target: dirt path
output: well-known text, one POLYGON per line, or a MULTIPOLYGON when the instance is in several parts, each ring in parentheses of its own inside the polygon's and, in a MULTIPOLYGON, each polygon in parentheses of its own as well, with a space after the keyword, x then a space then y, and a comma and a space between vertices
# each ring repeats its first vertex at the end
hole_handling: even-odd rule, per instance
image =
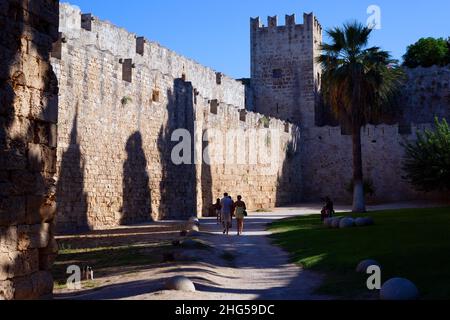
POLYGON ((253 213, 247 218, 245 236, 238 237, 234 229, 230 236, 222 235, 222 230, 213 219, 203 219, 201 223, 202 236, 198 238, 210 246, 212 250, 186 250, 186 255, 191 257, 195 261, 173 264, 167 264, 155 266, 129 275, 123 274, 105 279, 99 289, 81 292, 69 295, 60 294, 56 295, 57 299, 78 299, 89 300, 112 299, 151 300, 218 300, 293 299, 326 299, 312 294, 320 284, 322 279, 320 275, 304 270, 289 262, 288 254, 276 246, 272 245, 266 230, 267 224, 277 220, 309 212, 314 208, 306 208, 302 210, 296 209, 279 209, 272 213, 253 213), (191 279, 196 284, 197 293, 188 293, 162 290, 167 278, 182 275, 191 279))
MULTIPOLYGON (((277 209, 272 213, 251 213, 246 222, 245 236, 237 237, 235 229, 230 236, 224 236, 214 219, 202 219, 201 224, 202 235, 197 239, 208 245, 206 249, 182 249, 183 259, 177 259, 176 263, 157 264, 142 268, 135 272, 128 272, 125 267, 102 279, 97 279, 99 288, 72 293, 56 292, 55 299, 103 300, 108 299, 141 300, 255 300, 259 299, 288 300, 302 300, 325 299, 331 298, 313 294, 322 281, 322 276, 316 273, 304 270, 289 262, 288 254, 270 242, 269 234, 266 230, 268 223, 281 219, 320 211, 320 205, 313 204, 300 207, 277 209), (198 292, 190 293, 163 290, 165 281, 169 278, 181 275, 190 278, 195 284, 198 292)), ((429 203, 414 202, 416 203, 400 203, 381 206, 368 207, 371 210, 430 207, 429 203)), ((350 207, 338 207, 337 212, 348 211, 350 207)), ((169 239, 177 238, 177 232, 168 235, 169 239)), ((145 233, 145 237, 155 237, 151 231, 145 233)), ((144 230, 152 229, 152 225, 146 226, 144 230)), ((126 237, 129 241, 133 241, 131 237, 126 237)))

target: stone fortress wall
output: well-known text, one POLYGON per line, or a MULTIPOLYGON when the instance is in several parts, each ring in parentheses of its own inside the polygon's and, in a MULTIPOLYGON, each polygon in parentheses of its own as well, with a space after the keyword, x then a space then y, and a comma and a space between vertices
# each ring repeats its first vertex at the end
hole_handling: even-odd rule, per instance
MULTIPOLYGON (((439 200, 446 199, 445 195, 437 193, 427 193, 418 192, 403 178, 406 174, 402 171, 404 152, 403 143, 416 140, 416 133, 433 127, 435 117, 450 119, 450 67, 433 67, 427 68, 406 69, 407 80, 403 86, 398 102, 399 115, 390 124, 370 125, 363 129, 363 157, 365 178, 372 181, 376 193, 369 197, 369 201, 377 203, 416 200, 439 200)), ((306 128, 302 133, 304 146, 303 153, 309 155, 302 160, 302 171, 305 191, 303 195, 305 201, 313 201, 328 195, 341 202, 350 202, 352 195, 346 190, 352 178, 352 147, 351 136, 347 135, 340 127, 330 125, 316 126, 312 128, 306 128)))
POLYGON ((161 46, 87 14, 82 14, 78 8, 65 4, 60 5, 60 37, 54 48, 52 62, 59 81, 58 160, 58 230, 63 231, 77 231, 87 228, 103 228, 126 224, 170 218, 179 219, 206 212, 209 205, 224 192, 244 195, 251 209, 272 207, 278 204, 299 201, 300 181, 291 178, 290 171, 298 173, 300 166, 299 156, 292 144, 299 141, 298 128, 280 120, 266 119, 262 115, 245 111, 245 85, 201 65, 161 46), (265 125, 270 120, 270 128, 280 133, 283 142, 279 154, 280 165, 275 172, 265 173, 264 166, 240 165, 233 166, 196 164, 175 166, 170 158, 175 143, 170 140, 173 130, 183 128, 194 134, 210 128, 222 130, 224 136, 229 129, 238 128, 248 131, 265 125))
MULTIPOLYGON (((263 26, 259 18, 251 19, 251 88, 254 95, 252 109, 265 114, 292 121, 300 127, 302 138, 300 145, 301 163, 302 201, 318 201, 325 196, 329 196, 339 202, 351 203, 352 193, 347 191, 352 178, 352 138, 344 132, 332 118, 329 110, 323 110, 319 100, 321 80, 321 69, 314 59, 320 54, 320 45, 322 41, 322 27, 313 13, 305 14, 303 24, 297 24, 294 16, 286 16, 285 25, 279 25, 277 17, 268 17, 268 26, 263 26)), ((372 202, 383 202, 441 198, 440 194, 425 194, 415 191, 412 186, 403 179, 402 164, 404 153, 403 142, 415 140, 417 130, 421 131, 432 126, 435 116, 450 118, 450 67, 434 67, 429 68, 405 69, 408 78, 401 91, 398 104, 400 112, 384 124, 378 125, 370 125, 363 129, 363 156, 365 177, 374 183, 375 194, 368 199, 372 202)))
POLYGON ((315 62, 315 58, 318 52, 318 47, 322 42, 322 29, 316 17, 312 13, 303 15, 303 24, 297 24, 295 15, 287 15, 285 25, 279 25, 277 16, 268 18, 268 25, 264 27, 259 17, 251 20, 251 85, 254 96, 253 101, 253 107, 257 112, 299 124, 303 127, 313 127, 315 122, 314 115, 316 97, 320 87, 320 65, 315 62))
POLYGON ((54 235, 53 220, 56 212, 54 175, 56 171, 56 144, 58 101, 57 82, 51 66, 49 54, 53 41, 57 39, 58 31, 58 1, 46 0, 0 0, 0 300, 21 299, 31 299, 51 295, 53 290, 53 281, 50 270, 58 250, 54 235))
MULTIPOLYGON (((59 5, 55 0, 0 0, 0 186, 0 299, 30 299, 50 295, 54 286, 50 270, 58 249, 54 238, 55 216, 58 207, 58 231, 71 231, 86 228, 105 228, 119 225, 166 218, 185 218, 196 213, 205 213, 209 204, 224 191, 242 193, 252 209, 318 199, 326 195, 347 202, 351 196, 344 190, 351 176, 351 138, 338 127, 320 121, 316 101, 320 85, 320 67, 303 60, 302 55, 317 55, 321 27, 314 15, 305 15, 305 24, 296 25, 294 16, 288 16, 287 27, 277 26, 276 18, 270 18, 267 30, 261 26, 259 19, 252 19, 252 58, 252 74, 260 74, 248 86, 202 66, 154 43, 97 19, 66 4, 59 5), (216 138, 206 130, 215 129, 223 136, 233 128, 246 132, 244 147, 223 146, 241 151, 256 145, 255 130, 268 127, 279 134, 282 142, 271 152, 277 155, 274 170, 268 171, 269 165, 250 165, 196 164, 175 166, 169 156, 176 143, 169 139, 175 129, 184 128, 192 134, 208 132, 203 147, 211 146, 216 138), (276 58, 272 58, 274 44, 280 45, 285 36, 293 47, 286 46, 276 58), (313 44, 295 42, 309 36, 313 44), (259 94, 266 94, 270 104, 258 99, 259 94), (255 63, 268 64, 261 71, 255 63), (284 60, 291 63, 286 66, 278 63, 284 60), (58 15, 61 25, 58 38, 58 15), (291 118, 297 125, 285 121, 291 118)), ((431 126, 434 116, 450 117, 450 67, 407 70, 409 77, 400 100, 402 114, 395 125, 368 126, 364 131, 363 147, 366 175, 374 181, 376 193, 372 201, 396 201, 437 196, 417 193, 401 179, 402 141, 416 138, 414 132, 431 126)), ((273 147, 275 141, 266 136, 262 144, 273 147)))

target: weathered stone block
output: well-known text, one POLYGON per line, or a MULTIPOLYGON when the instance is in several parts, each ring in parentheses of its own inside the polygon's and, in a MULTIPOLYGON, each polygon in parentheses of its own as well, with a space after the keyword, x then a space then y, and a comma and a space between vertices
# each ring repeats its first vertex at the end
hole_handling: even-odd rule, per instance
POLYGON ((16 225, 24 222, 26 217, 25 204, 25 196, 12 196, 10 197, 0 197, 0 226, 5 226, 16 225))
POLYGON ((29 169, 33 172, 42 172, 44 168, 44 161, 42 149, 41 145, 37 144, 31 144, 31 142, 28 146, 28 159, 29 169))
POLYGON ((23 153, 22 153, 18 150, 0 150, 0 168, 1 168, 6 171, 15 170, 24 170, 26 167, 27 163, 27 159, 23 153))
POLYGON ((59 249, 57 241, 52 237, 51 237, 47 247, 40 250, 39 251, 39 269, 42 271, 50 271, 57 257, 59 249))
POLYGON ((48 131, 48 146, 51 148, 56 148, 57 146, 57 125, 55 124, 49 124, 48 131))
POLYGON ((39 249, 47 247, 49 242, 50 236, 50 225, 46 223, 41 224, 33 225, 18 226, 18 250, 23 251, 31 249, 39 249))
POLYGON ((5 253, 0 253, 0 264, 2 267, 2 271, 0 276, 4 279, 12 279, 18 277, 26 276, 35 272, 39 271, 39 254, 37 248, 32 250, 24 251, 25 252, 15 251, 9 251, 5 253))
POLYGON ((56 166, 57 164, 56 149, 52 149, 44 146, 42 149, 43 162, 44 166, 44 172, 48 174, 52 175, 56 174, 57 169, 56 166))
POLYGON ((0 300, 10 300, 14 299, 15 289, 14 291, 14 286, 12 281, 5 280, 1 280, 1 268, 0 271, 0 300))
POLYGON ((16 226, 12 226, 10 227, 6 227, 0 228, 0 253, 6 253, 10 251, 17 251, 18 237, 17 232, 17 228, 16 226))
POLYGON ((29 194, 34 192, 36 187, 36 174, 28 171, 20 170, 14 170, 16 171, 11 171, 10 175, 11 179, 11 183, 14 189, 11 194, 15 194, 20 195, 25 194, 29 194))
POLYGON ((37 105, 33 105, 31 109, 31 114, 33 118, 43 121, 51 123, 56 124, 58 119, 58 97, 55 93, 50 95, 45 95, 38 98, 41 102, 37 105))

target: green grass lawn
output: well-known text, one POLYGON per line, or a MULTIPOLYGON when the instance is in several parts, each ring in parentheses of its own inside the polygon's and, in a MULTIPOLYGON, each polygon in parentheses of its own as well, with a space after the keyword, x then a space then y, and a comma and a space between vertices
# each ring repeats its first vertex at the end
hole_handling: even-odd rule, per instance
MULTIPOLYGON (((369 227, 357 227, 349 229, 328 229, 323 226, 318 215, 307 216, 284 220, 275 223, 270 226, 275 242, 292 254, 293 261, 307 269, 322 272, 326 275, 326 279, 317 293, 328 294, 347 299, 355 299, 377 297, 375 293, 370 293, 366 287, 367 275, 360 275, 355 272, 356 267, 359 262, 366 259, 376 259, 382 266, 383 283, 393 277, 403 277, 411 280, 418 286, 423 299, 450 299, 450 208, 439 208, 437 209, 415 209, 375 212, 369 214, 375 219, 376 225, 369 227)), ((342 216, 357 217, 361 215, 346 214, 342 216)))

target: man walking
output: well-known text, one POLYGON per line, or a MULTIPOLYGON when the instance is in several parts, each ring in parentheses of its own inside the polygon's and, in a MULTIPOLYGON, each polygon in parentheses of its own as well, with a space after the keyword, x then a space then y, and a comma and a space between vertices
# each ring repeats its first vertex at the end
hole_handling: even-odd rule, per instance
POLYGON ((232 216, 233 202, 230 198, 227 192, 226 194, 225 192, 224 197, 221 201, 222 211, 222 218, 224 229, 223 234, 229 235, 229 231, 231 227, 232 220, 232 216))

